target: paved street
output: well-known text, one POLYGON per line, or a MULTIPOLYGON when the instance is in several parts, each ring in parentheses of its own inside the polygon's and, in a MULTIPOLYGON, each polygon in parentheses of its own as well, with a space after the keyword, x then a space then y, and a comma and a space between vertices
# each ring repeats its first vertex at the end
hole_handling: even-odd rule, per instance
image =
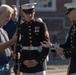
POLYGON ((47 73, 47 75, 66 75, 66 72, 57 72, 55 73, 47 73))
MULTIPOLYGON (((66 72, 58 72, 54 73, 56 72, 52 73, 48 72, 47 75, 66 75, 66 72)), ((15 75, 13 72, 11 75, 15 75)))
MULTIPOLYGON (((47 75, 66 75, 66 71, 60 71, 56 72, 58 71, 54 72, 50 72, 50 70, 47 70, 47 75)), ((13 73, 11 73, 11 75, 16 75, 13 73)))
MULTIPOLYGON (((67 67, 67 65, 62 66, 56 65, 58 66, 53 65, 52 66, 48 66, 47 73, 47 75, 66 75, 67 67)), ((15 75, 13 72, 11 75, 15 75)))
POLYGON ((66 75, 68 65, 51 65, 53 66, 48 66, 47 73, 47 75, 66 75))
MULTIPOLYGON (((66 72, 54 72, 52 73, 48 72, 47 75, 66 75, 66 72)), ((11 75, 15 75, 13 72, 11 75)))
POLYGON ((48 63, 47 71, 47 75, 66 75, 67 74, 67 70, 69 62, 69 59, 65 59, 65 60, 53 58, 54 59, 50 59, 50 61, 48 63))

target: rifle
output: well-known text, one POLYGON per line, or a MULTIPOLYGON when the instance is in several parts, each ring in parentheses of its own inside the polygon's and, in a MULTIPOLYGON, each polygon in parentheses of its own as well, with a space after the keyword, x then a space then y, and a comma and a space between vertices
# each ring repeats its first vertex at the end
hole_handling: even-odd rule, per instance
POLYGON ((19 64, 18 58, 18 54, 20 47, 19 36, 20 38, 20 26, 21 14, 21 4, 19 8, 19 9, 18 22, 16 30, 17 34, 16 32, 17 37, 16 48, 16 57, 15 64, 16 70, 15 68, 16 72, 15 70, 16 74, 17 75, 18 64, 19 64))
POLYGON ((0 7, 1 5, 1 0, 0 1, 0 7))

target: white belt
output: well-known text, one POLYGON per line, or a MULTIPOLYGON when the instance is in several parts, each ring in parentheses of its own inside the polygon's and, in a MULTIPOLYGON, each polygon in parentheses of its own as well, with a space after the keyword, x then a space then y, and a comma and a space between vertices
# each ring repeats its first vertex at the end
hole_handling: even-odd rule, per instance
POLYGON ((23 46, 22 49, 25 50, 38 50, 39 48, 39 47, 27 46, 23 46))

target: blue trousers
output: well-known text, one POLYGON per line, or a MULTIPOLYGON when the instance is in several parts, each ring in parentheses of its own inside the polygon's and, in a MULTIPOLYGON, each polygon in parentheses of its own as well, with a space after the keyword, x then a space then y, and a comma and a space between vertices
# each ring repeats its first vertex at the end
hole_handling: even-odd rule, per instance
POLYGON ((10 69, 9 64, 3 64, 5 65, 0 65, 0 75, 10 75, 10 69))
POLYGON ((10 70, 14 65, 14 60, 11 58, 9 62, 10 70))

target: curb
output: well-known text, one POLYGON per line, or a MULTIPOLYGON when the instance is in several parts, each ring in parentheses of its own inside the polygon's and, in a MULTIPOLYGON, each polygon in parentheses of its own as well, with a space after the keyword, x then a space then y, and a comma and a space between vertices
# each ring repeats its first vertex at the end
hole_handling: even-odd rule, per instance
POLYGON ((47 68, 47 72, 53 73, 62 72, 66 72, 68 67, 68 65, 51 65, 49 66, 48 64, 47 68))

